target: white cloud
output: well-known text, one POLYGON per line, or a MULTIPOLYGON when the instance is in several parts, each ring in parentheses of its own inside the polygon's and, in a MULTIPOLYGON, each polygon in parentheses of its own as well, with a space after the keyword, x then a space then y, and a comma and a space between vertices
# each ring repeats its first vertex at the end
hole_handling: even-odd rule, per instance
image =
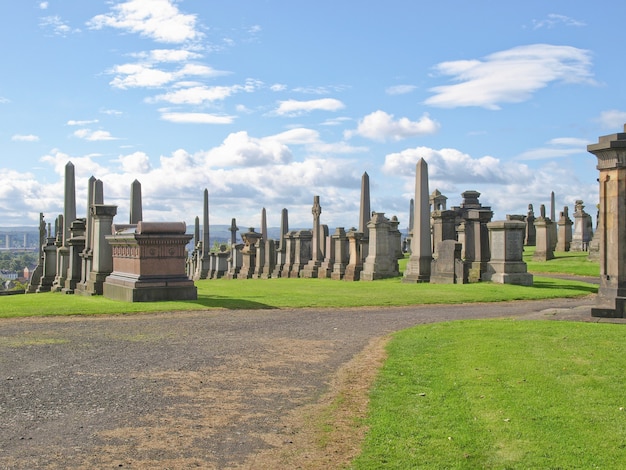
POLYGON ((135 152, 135 153, 128 155, 118 157, 123 172, 127 173, 136 174, 143 174, 148 173, 151 169, 151 167, 148 155, 143 152, 135 152))
POLYGON ((604 128, 611 129, 623 129, 626 122, 626 112, 617 110, 602 111, 598 120, 604 128))
POLYGON ((450 76, 458 84, 438 86, 430 89, 435 94, 424 102, 428 105, 447 108, 466 106, 476 106, 497 110, 501 103, 515 103, 528 100, 533 93, 553 82, 574 83, 592 83, 591 60, 589 51, 568 46, 557 46, 544 44, 525 45, 488 55, 482 60, 463 60, 439 63, 434 69, 440 74, 450 76))
POLYGON ((276 92, 283 91, 287 89, 287 86, 284 84, 274 84, 270 86, 270 90, 276 92))
POLYGON ((279 108, 275 111, 277 115, 295 116, 307 113, 315 110, 332 111, 337 111, 342 109, 346 106, 342 102, 336 99, 328 98, 322 99, 304 101, 300 101, 291 99, 286 101, 279 102, 279 108))
POLYGON ((43 1, 39 3, 39 8, 43 10, 47 9, 49 5, 50 4, 46 1, 43 1))
POLYGON ((0 96, 0 104, 5 104, 10 102, 11 101, 7 98, 0 96))
POLYGON ((385 92, 390 95, 399 95, 406 94, 410 93, 416 89, 417 87, 413 85, 394 85, 396 86, 391 86, 386 89, 385 92))
POLYGON ((547 142, 546 146, 532 149, 526 151, 517 156, 515 160, 537 160, 558 158, 562 158, 577 154, 586 154, 586 147, 589 142, 584 139, 564 137, 562 138, 554 138, 547 142))
POLYGON ((99 141, 118 140, 114 137, 107 131, 99 130, 93 131, 87 128, 85 128, 76 130, 73 134, 76 137, 89 141, 99 141))
POLYGON ((178 123, 210 124, 229 124, 234 121, 234 117, 225 115, 217 115, 205 113, 183 112, 162 112, 161 119, 166 121, 178 123))
POLYGON ((83 126, 96 123, 100 122, 96 119, 92 120, 69 120, 66 124, 69 126, 83 126))
POLYGON ((202 35, 196 28, 196 15, 180 13, 174 1, 166 0, 130 0, 112 6, 109 14, 97 15, 88 22, 88 26, 94 29, 101 29, 105 27, 111 27, 139 34, 159 42, 168 43, 182 43, 199 39, 202 35))
POLYGON ((150 51, 150 59, 156 62, 183 62, 201 57, 198 53, 183 49, 157 49, 150 51))
POLYGON ((114 66, 108 73, 116 75, 110 83, 114 88, 124 89, 142 87, 158 87, 166 85, 174 81, 183 79, 187 77, 206 77, 210 78, 225 75, 227 72, 216 70, 207 66, 196 64, 185 64, 182 68, 172 71, 167 71, 156 68, 151 64, 147 63, 130 63, 114 66))
POLYGON ((194 84, 191 86, 183 88, 170 92, 158 95, 152 98, 149 98, 145 101, 152 102, 164 101, 174 104, 188 104, 199 105, 207 102, 211 102, 223 100, 236 93, 243 92, 249 92, 255 89, 258 85, 254 82, 248 82, 244 85, 218 86, 209 86, 194 84))
POLYGON ((229 134, 220 146, 214 148, 206 153, 207 164, 212 168, 223 167, 262 166, 271 164, 288 163, 292 158, 292 154, 285 142, 291 143, 295 140, 302 139, 303 135, 296 132, 292 134, 283 133, 276 136, 259 139, 250 136, 244 131, 229 134))
POLYGON ((357 129, 353 131, 346 131, 347 138, 357 135, 373 140, 383 142, 389 140, 397 141, 406 138, 422 135, 432 134, 438 131, 440 125, 426 114, 422 115, 419 121, 412 121, 405 117, 395 120, 393 115, 388 114, 380 109, 362 118, 358 124, 357 129))
POLYGON ((551 28, 558 25, 573 26, 577 27, 586 26, 586 23, 572 18, 565 15, 557 14, 548 14, 546 18, 542 20, 533 20, 533 29, 547 28, 551 28))
POLYGON ((11 140, 13 141, 26 142, 37 142, 39 141, 39 137, 35 135, 31 134, 24 135, 20 134, 17 134, 12 136, 11 140))
POLYGON ((80 32, 80 29, 72 28, 64 21, 57 15, 53 15, 40 18, 39 26, 45 29, 49 30, 55 35, 64 37, 68 35, 66 34, 80 32))

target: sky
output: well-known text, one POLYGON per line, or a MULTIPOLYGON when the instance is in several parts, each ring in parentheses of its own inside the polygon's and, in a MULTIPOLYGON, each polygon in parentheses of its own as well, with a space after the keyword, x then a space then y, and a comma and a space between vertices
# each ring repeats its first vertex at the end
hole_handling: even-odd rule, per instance
POLYGON ((370 176, 371 210, 398 217, 401 228, 408 225, 409 201, 414 196, 416 164, 421 157, 428 163, 430 192, 437 189, 447 197, 447 208, 461 204, 464 190, 479 190, 481 204, 492 207, 495 221, 545 205, 549 216, 551 191, 555 193, 557 215, 567 205, 572 216, 575 201, 582 198, 589 213, 595 216, 598 199, 596 158, 585 149, 600 136, 623 131, 626 120, 626 86, 621 33, 626 12, 624 0, 435 1, 397 0, 376 1, 202 0, 27 0, 3 3, 0 12, 1 73, 0 78, 0 226, 38 225, 40 211, 49 223, 63 211, 64 168, 69 160, 75 165, 78 218, 87 212, 87 180, 92 176, 103 181, 105 203, 118 205, 117 223, 128 223, 131 182, 141 182, 144 221, 193 221, 202 214, 204 188, 209 190, 210 224, 229 224, 234 217, 239 227, 260 226, 261 208, 266 208, 268 226, 279 226, 281 209, 288 208, 290 227, 311 227, 313 196, 320 195, 321 223, 349 228, 358 225, 361 178, 365 171, 370 176))

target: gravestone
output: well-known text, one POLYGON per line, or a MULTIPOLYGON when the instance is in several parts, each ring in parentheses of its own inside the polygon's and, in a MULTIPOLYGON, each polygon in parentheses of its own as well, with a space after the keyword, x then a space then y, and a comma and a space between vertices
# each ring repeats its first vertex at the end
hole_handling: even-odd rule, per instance
POLYGON ((346 235, 349 246, 349 261, 345 269, 343 280, 346 281, 358 281, 363 267, 361 248, 362 246, 361 242, 363 235, 361 232, 351 229, 346 235))
POLYGON ((565 252, 570 251, 571 242, 573 237, 572 229, 573 221, 569 217, 568 212, 568 208, 566 205, 560 215, 559 219, 557 223, 558 227, 558 239, 556 247, 557 251, 565 252))
POLYGON ((599 137, 599 143, 587 145, 587 150, 596 156, 599 173, 599 206, 598 229, 601 233, 599 262, 600 268, 600 284, 597 297, 596 307, 592 308, 591 315, 595 317, 626 318, 626 124, 623 132, 599 137))
POLYGON ((253 277, 256 264, 256 246, 261 238, 261 234, 256 232, 253 227, 250 227, 248 232, 242 234, 243 246, 240 252, 242 258, 242 262, 237 279, 249 279, 253 277))
POLYGON ((437 249, 438 257, 433 259, 431 273, 430 283, 437 284, 449 284, 464 283, 464 264, 461 258, 461 251, 462 245, 454 240, 447 239, 438 243, 437 249))
POLYGON ((504 221, 495 221, 488 224, 490 239, 491 260, 487 263, 487 268, 485 272, 482 276, 482 281, 489 281, 504 284, 511 284, 529 286, 533 285, 533 276, 527 272, 527 266, 523 259, 523 251, 526 229, 526 225, 523 221, 511 220, 504 221))
POLYGON ((532 204, 529 204, 526 220, 525 245, 530 246, 536 246, 536 232, 534 224, 535 218, 533 206, 532 204))
POLYGON ((533 259, 539 261, 546 261, 554 258, 554 255, 552 247, 552 220, 545 215, 545 207, 542 203, 540 207, 540 217, 535 219, 536 239, 536 247, 535 252, 533 255, 533 259))
POLYGON ((583 251, 587 251, 589 242, 590 242, 593 236, 593 226, 591 217, 588 213, 584 211, 584 205, 582 200, 578 200, 575 202, 574 223, 574 228, 570 250, 578 252, 583 251))
POLYGON ((323 257, 320 249, 323 238, 320 223, 320 217, 322 210, 320 203, 319 196, 314 196, 313 207, 312 205, 313 225, 311 248, 311 260, 305 265, 299 275, 304 278, 317 278, 319 269, 323 261, 323 257))
POLYGON ((113 205, 93 204, 90 209, 92 220, 92 237, 93 243, 92 252, 91 269, 86 279, 85 286, 75 292, 84 295, 103 295, 103 285, 106 279, 113 271, 113 257, 111 244, 107 241, 107 236, 112 235, 113 220, 117 212, 117 206, 113 205))
MULTIPOLYGON (((334 233, 331 237, 333 241, 334 245, 335 261, 333 265, 333 269, 331 275, 331 279, 336 280, 340 280, 344 277, 346 268, 350 261, 349 256, 350 253, 349 248, 349 244, 344 227, 337 227, 334 233)), ((357 231, 354 227, 352 231, 357 231)))
POLYGON ((136 225, 119 230, 113 225, 113 234, 105 237, 112 247, 113 271, 106 279, 103 285, 104 296, 112 299, 133 302, 174 300, 197 300, 197 290, 192 280, 187 277, 185 270, 186 246, 193 236, 186 234, 186 226, 184 222, 149 222, 141 221, 136 225))
POLYGON ((290 272, 288 277, 295 278, 301 277, 301 272, 311 259, 312 249, 312 241, 313 235, 310 230, 301 230, 295 232, 293 235, 294 253, 293 264, 290 272))
POLYGON ((373 281, 373 280, 399 276, 396 246, 394 242, 397 241, 392 236, 390 220, 385 217, 384 213, 374 212, 372 217, 367 225, 369 232, 369 252, 363 264, 363 268, 360 274, 360 280, 365 281, 373 281))

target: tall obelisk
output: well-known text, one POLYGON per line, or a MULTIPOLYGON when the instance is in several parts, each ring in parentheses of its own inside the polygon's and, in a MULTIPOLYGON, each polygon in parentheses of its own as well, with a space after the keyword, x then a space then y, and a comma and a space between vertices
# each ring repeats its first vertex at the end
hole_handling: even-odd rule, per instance
POLYGON ((432 255, 429 201, 428 168, 426 161, 422 158, 418 162, 416 166, 414 209, 414 218, 413 235, 411 241, 411 255, 407 264, 402 281, 407 283, 430 282, 432 255))

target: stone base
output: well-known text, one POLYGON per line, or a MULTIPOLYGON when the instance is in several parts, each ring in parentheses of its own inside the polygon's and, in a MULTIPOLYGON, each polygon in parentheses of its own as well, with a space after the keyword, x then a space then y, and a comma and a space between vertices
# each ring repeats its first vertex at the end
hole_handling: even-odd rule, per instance
MULTIPOLYGON (((608 286, 606 287, 601 285, 598 292, 596 307, 591 309, 591 317, 612 318, 626 318, 626 297, 624 294, 624 289, 619 289, 613 286, 608 286)), ((604 281, 601 278, 601 283, 604 281)))
POLYGON ((117 275, 115 273, 107 277, 103 285, 103 293, 106 298, 129 302, 145 302, 179 300, 197 300, 197 289, 192 281, 185 277, 166 278, 160 277, 143 278, 141 279, 131 276, 117 275))
POLYGON ((426 283, 430 282, 432 261, 432 256, 424 256, 420 257, 416 256, 411 256, 408 261, 406 267, 402 280, 403 283, 426 283))
POLYGON ((320 261, 315 261, 311 260, 302 270, 300 274, 302 278, 317 278, 319 269, 320 269, 321 263, 320 261))
POLYGON ((526 286, 533 286, 533 275, 527 272, 527 266, 525 262, 488 262, 486 270, 482 275, 480 280, 485 281, 489 281, 502 284, 510 284, 526 286))
POLYGON ((362 265, 348 265, 346 268, 343 278, 344 281, 359 281, 362 270, 362 265))

